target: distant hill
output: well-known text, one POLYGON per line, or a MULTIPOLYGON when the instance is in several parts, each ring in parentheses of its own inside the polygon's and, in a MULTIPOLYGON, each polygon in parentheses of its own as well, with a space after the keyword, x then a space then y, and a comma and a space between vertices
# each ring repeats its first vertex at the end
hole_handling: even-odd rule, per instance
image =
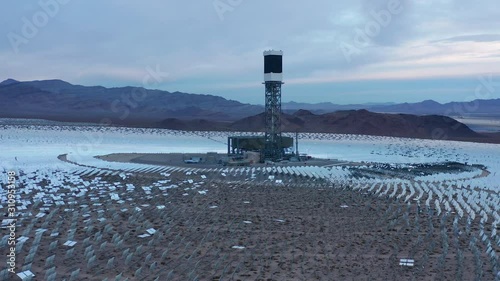
MULTIPOLYGON (((188 119, 202 119, 216 121, 234 121, 263 112, 263 106, 246 104, 212 95, 191 94, 178 92, 171 92, 132 87, 107 88, 99 86, 90 87, 71 84, 61 80, 49 80, 20 82, 12 79, 8 79, 0 83, 0 117, 41 118, 62 121, 82 121, 97 122, 103 118, 109 118, 116 124, 141 123, 158 122, 167 118, 188 119)), ((478 100, 470 102, 456 102, 441 104, 431 100, 415 103, 356 104, 346 105, 340 105, 327 102, 312 104, 306 103, 288 102, 282 103, 282 109, 284 113, 292 114, 299 110, 308 110, 315 114, 323 114, 338 111, 366 109, 373 112, 386 113, 402 113, 418 115, 471 116, 496 116, 500 118, 500 98, 490 100, 478 100)))
POLYGON ((320 114, 342 110, 352 110, 365 109, 373 112, 386 113, 402 113, 420 115, 441 115, 457 117, 461 116, 500 117, 500 99, 478 100, 480 99, 466 102, 453 102, 442 104, 432 100, 427 100, 415 103, 387 104, 362 104, 340 105, 326 102, 314 104, 289 102, 282 105, 283 111, 287 113, 292 113, 301 109, 308 110, 316 114, 320 114))
MULTIPOLYGON (((440 138, 446 139, 475 138, 484 138, 484 136, 475 132, 463 124, 449 117, 435 115, 423 116, 419 116, 404 114, 387 114, 375 113, 364 110, 339 111, 334 113, 330 113, 317 115, 305 110, 300 110, 292 115, 286 114, 282 114, 282 130, 289 132, 314 132, 348 134, 358 134, 401 137, 433 139, 440 138)), ((240 131, 264 131, 264 115, 260 114, 255 116, 245 118, 235 122, 230 127, 231 130, 240 131)))
POLYGON ((299 103, 291 101, 292 102, 286 102, 282 104, 282 108, 283 112, 292 114, 294 112, 298 110, 308 110, 317 114, 346 110, 369 109, 373 107, 394 105, 394 103, 376 103, 354 104, 342 105, 329 102, 315 103, 299 103))
POLYGON ((6 86, 12 84, 18 83, 20 82, 13 79, 8 79, 2 82, 0 82, 0 86, 6 86))
POLYGON ((194 119, 202 119, 222 121, 235 120, 264 111, 261 106, 246 104, 216 96, 163 91, 132 87, 108 88, 98 86, 90 87, 74 85, 61 80, 52 80, 21 82, 10 79, 0 83, 0 117, 29 118, 38 118, 62 121, 80 121, 97 122, 104 118, 109 118, 116 124, 147 124, 153 122, 158 122, 167 118, 194 119))
MULTIPOLYGON (((306 110, 300 110, 291 115, 286 113, 282 114, 282 132, 291 132, 329 133, 348 134, 354 134, 431 139, 500 143, 500 135, 490 134, 480 134, 472 130, 464 124, 445 116, 432 115, 420 116, 405 114, 389 114, 375 113, 363 110, 337 111, 339 112, 318 115, 306 110)), ((166 119, 158 125, 159 127, 178 130, 213 130, 241 132, 263 132, 265 117, 263 113, 232 122, 226 123, 203 120, 190 120, 166 119)))
POLYGON ((463 102, 452 102, 443 104, 430 100, 417 103, 407 103, 385 106, 376 106, 370 108, 370 111, 392 113, 405 113, 422 115, 427 114, 436 114, 450 116, 483 116, 500 117, 500 99, 482 100, 478 99, 473 101, 463 102))
MULTIPOLYGON (((141 127, 157 127, 182 130, 264 131, 264 118, 262 106, 246 104, 216 96, 163 91, 132 87, 107 88, 99 86, 90 87, 71 84, 61 80, 52 80, 21 82, 11 79, 0 82, 0 118, 28 118, 78 122, 98 122, 105 118, 110 119, 114 125, 141 127)), ((500 114, 500 99, 498 100, 479 100, 472 103, 452 103, 442 104, 429 100, 420 103, 340 105, 329 103, 312 104, 291 102, 283 104, 283 112, 282 123, 284 131, 314 132, 375 135, 421 138, 438 138, 483 141, 499 138, 493 134, 478 134, 465 125, 451 118, 441 115, 463 115, 465 109, 478 114, 500 114)))

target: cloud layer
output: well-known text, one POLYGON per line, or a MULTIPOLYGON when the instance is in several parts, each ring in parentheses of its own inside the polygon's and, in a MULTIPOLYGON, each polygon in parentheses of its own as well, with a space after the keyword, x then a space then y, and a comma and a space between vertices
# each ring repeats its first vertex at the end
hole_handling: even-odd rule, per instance
MULTIPOLYGON (((442 101, 467 99, 477 83, 477 75, 500 74, 498 66, 500 61, 500 8, 494 0, 464 1, 357 0, 345 2, 318 0, 313 3, 304 1, 225 0, 147 1, 106 1, 43 0, 19 3, 8 0, 0 12, 0 79, 12 78, 22 80, 60 78, 76 84, 114 86, 141 85, 147 67, 160 69, 169 73, 169 79, 156 86, 164 90, 215 94, 245 102, 262 103, 262 51, 268 49, 280 49, 285 51, 285 77, 284 100, 346 103, 365 102, 415 101, 431 98, 442 101), (457 83, 463 86, 463 81, 468 81, 466 87, 456 87, 457 83)), ((492 97, 500 97, 499 88, 492 97)))

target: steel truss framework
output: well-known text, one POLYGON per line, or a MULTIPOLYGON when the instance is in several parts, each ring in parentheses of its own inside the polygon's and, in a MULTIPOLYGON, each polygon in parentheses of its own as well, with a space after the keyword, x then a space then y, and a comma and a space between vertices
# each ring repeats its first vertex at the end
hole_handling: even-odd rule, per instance
POLYGON ((281 130, 281 87, 284 82, 278 81, 266 81, 265 84, 265 145, 264 158, 267 160, 277 160, 283 157, 282 137, 281 130))

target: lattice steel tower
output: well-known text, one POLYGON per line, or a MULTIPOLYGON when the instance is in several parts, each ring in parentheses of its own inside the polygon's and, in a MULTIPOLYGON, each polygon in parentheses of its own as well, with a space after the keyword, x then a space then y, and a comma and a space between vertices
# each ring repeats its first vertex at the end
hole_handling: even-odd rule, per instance
POLYGON ((264 51, 264 67, 265 101, 265 144, 264 159, 274 161, 283 157, 283 151, 281 133, 281 87, 283 83, 282 63, 283 51, 264 51))

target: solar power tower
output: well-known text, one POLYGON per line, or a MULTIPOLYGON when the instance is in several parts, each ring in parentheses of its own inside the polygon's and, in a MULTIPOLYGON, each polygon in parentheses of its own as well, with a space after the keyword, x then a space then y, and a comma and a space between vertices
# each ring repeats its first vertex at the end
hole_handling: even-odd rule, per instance
POLYGON ((265 140, 264 159, 275 161, 283 157, 283 153, 281 129, 281 89, 283 82, 283 71, 282 62, 283 52, 271 50, 264 52, 264 81, 265 87, 265 140))

